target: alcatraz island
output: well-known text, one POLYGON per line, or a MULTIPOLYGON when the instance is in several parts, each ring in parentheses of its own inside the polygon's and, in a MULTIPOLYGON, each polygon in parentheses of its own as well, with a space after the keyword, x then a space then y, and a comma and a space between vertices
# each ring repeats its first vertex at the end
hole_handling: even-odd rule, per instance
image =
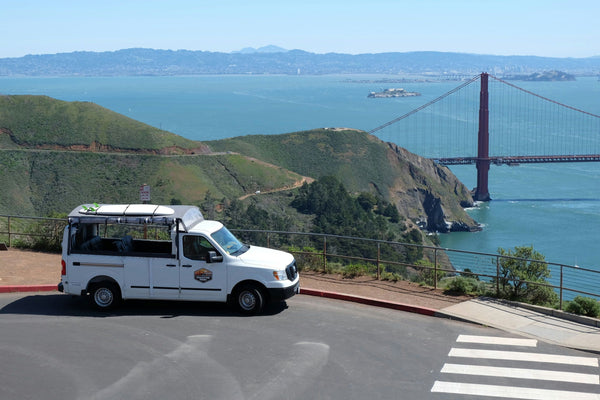
POLYGON ((409 92, 402 88, 389 88, 379 92, 370 92, 367 97, 372 98, 384 98, 405 97, 413 97, 422 95, 418 92, 409 92))

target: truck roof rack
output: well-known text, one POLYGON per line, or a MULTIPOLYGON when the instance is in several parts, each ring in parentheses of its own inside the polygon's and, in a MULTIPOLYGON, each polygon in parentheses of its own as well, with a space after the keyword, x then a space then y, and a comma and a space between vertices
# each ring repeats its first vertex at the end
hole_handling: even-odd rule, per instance
POLYGON ((69 223, 117 223, 140 224, 172 225, 179 221, 179 230, 188 231, 195 225, 203 220, 203 216, 198 207, 194 206, 174 205, 130 204, 85 204, 75 208, 68 216, 69 223))

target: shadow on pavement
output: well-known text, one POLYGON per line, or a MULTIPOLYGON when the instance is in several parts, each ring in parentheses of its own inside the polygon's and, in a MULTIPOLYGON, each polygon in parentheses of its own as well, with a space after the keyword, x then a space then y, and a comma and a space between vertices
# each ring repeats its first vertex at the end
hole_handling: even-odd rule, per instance
MULTIPOLYGON (((159 316, 163 318, 175 318, 181 316, 218 317, 245 317, 224 303, 204 302, 172 301, 146 300, 126 300, 114 310, 106 311, 97 310, 92 307, 86 297, 74 296, 59 294, 37 294, 18 298, 0 309, 0 314, 46 315, 47 316, 79 316, 103 318, 125 316, 159 316)), ((262 315, 276 315, 288 308, 287 304, 283 302, 266 305, 262 315)))

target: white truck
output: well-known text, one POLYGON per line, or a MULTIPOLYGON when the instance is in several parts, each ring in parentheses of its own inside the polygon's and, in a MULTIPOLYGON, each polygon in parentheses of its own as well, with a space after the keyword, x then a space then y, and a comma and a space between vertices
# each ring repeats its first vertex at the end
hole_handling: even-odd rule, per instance
POLYGON ((68 215, 68 224, 63 234, 61 283, 57 287, 64 293, 89 296, 93 305, 100 309, 114 308, 122 299, 149 299, 227 302, 238 307, 243 314, 258 314, 267 302, 283 301, 299 292, 299 277, 294 256, 285 252, 241 243, 221 222, 204 219, 199 209, 195 206, 136 204, 90 204, 77 207, 68 215))

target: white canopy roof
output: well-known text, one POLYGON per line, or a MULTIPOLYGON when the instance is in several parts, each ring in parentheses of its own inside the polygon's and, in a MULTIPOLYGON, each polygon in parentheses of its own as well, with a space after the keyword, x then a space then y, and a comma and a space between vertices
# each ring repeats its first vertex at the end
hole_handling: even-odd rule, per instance
POLYGON ((171 225, 178 221, 180 222, 180 229, 187 231, 193 226, 204 219, 198 207, 194 206, 174 206, 146 204, 85 204, 75 208, 68 216, 70 223, 123 223, 154 224, 171 225))

